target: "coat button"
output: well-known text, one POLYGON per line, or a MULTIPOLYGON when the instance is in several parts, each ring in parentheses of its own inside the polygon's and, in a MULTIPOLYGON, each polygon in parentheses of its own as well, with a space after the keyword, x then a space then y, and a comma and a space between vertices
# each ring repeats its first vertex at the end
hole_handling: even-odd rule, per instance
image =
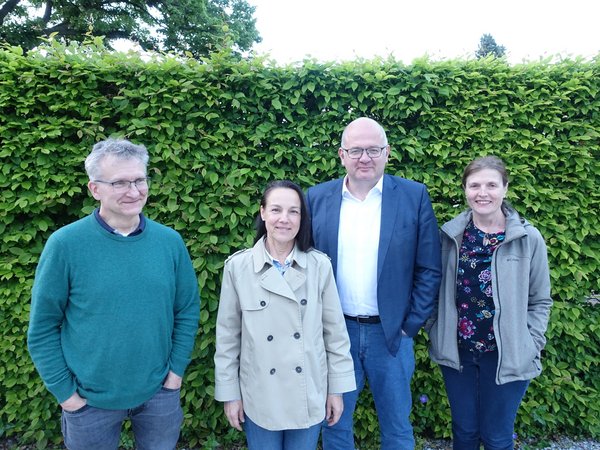
POLYGON ((302 299, 300 302, 301 305, 305 305, 307 304, 307 300, 306 299, 302 299))
POLYGON ((270 334, 267 338, 268 341, 272 341, 273 340, 273 336, 271 335, 270 334))
POLYGON ((300 333, 296 332, 297 333, 293 333, 295 334, 293 335, 295 339, 299 339, 300 337, 300 333))
POLYGON ((302 368, 299 366, 298 365, 295 369, 297 373, 301 373, 302 372, 302 368))
POLYGON ((270 373, 271 375, 275 374, 276 370, 277 369, 273 368, 270 370, 270 373))
POLYGON ((260 306, 262 306, 262 307, 266 306, 266 302, 264 300, 260 302, 260 306))

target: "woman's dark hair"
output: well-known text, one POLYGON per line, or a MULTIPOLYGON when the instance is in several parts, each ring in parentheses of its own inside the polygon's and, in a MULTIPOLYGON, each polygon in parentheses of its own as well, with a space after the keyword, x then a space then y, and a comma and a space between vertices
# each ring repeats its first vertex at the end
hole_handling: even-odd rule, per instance
MULTIPOLYGON (((291 181, 287 180, 276 180, 269 183, 263 192, 260 204, 263 208, 266 207, 268 197, 271 191, 278 188, 292 189, 298 194, 300 201, 300 211, 301 217, 299 230, 295 239, 297 247, 302 251, 308 251, 312 246, 312 235, 310 218, 303 191, 298 185, 291 181)), ((256 233, 254 243, 257 242, 267 234, 265 223, 262 219, 259 211, 255 221, 256 233)))
MULTIPOLYGON (((497 171, 501 175, 503 186, 507 187, 509 180, 509 175, 504 163, 498 156, 485 156, 477 158, 469 163, 464 170, 462 178, 462 186, 464 190, 466 188, 467 178, 474 173, 482 170, 489 169, 497 171)), ((510 204, 504 199, 503 199, 501 208, 503 213, 506 215, 511 208, 510 204)))

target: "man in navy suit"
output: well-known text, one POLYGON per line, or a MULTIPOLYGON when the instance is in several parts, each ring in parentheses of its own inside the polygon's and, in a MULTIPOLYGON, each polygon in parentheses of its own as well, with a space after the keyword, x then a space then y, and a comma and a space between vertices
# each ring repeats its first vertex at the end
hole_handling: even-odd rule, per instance
POLYGON ((426 188, 423 184, 383 173, 391 151, 385 131, 377 121, 363 117, 353 121, 344 129, 338 154, 347 174, 342 178, 317 185, 307 191, 307 200, 311 215, 315 247, 330 255, 351 343, 351 352, 354 361, 357 391, 344 394, 344 413, 335 426, 322 426, 323 450, 348 450, 354 448, 353 427, 353 414, 358 397, 368 378, 377 411, 381 436, 381 449, 402 450, 414 448, 414 439, 409 417, 412 403, 410 385, 415 363, 413 347, 413 338, 431 314, 441 278, 440 246, 437 223, 426 188))

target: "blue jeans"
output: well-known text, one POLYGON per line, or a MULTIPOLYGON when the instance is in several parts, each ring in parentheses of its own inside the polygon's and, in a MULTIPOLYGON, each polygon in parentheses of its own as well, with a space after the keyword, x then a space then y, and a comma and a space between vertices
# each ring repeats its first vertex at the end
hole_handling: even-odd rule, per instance
POLYGON ((498 357, 497 352, 475 353, 461 349, 459 353, 462 366, 462 372, 440 365, 444 379, 452 416, 453 450, 479 450, 481 440, 486 450, 513 450, 513 433, 517 410, 529 384, 529 380, 511 382, 500 385, 495 384, 495 380, 498 357))
POLYGON ((122 423, 128 417, 131 421, 137 450, 172 450, 176 447, 183 418, 183 414, 180 404, 180 391, 162 388, 151 398, 140 406, 127 410, 110 410, 97 408, 87 405, 75 412, 62 412, 61 423, 62 431, 66 447, 70 450, 116 450, 119 443, 122 423))
POLYGON ((319 423, 311 427, 304 429, 296 429, 276 431, 267 430, 257 425, 245 414, 245 421, 243 425, 247 440, 248 450, 315 450, 317 446, 321 424, 319 423))
POLYGON ((381 450, 412 450, 415 444, 412 427, 409 420, 412 402, 410 384, 415 365, 412 338, 404 336, 401 341, 399 351, 395 357, 391 355, 387 347, 381 324, 367 324, 346 320, 347 328, 351 343, 351 353, 354 363, 357 390, 344 394, 344 410, 339 422, 330 428, 325 422, 322 427, 323 450, 347 450, 354 449, 353 423, 353 415, 358 398, 367 380, 375 403, 380 428, 381 450))

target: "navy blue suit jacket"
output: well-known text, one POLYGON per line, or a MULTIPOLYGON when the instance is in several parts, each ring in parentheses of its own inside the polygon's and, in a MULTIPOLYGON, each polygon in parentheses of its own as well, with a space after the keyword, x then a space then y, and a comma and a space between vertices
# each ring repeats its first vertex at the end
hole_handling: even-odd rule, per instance
MULTIPOLYGON (((441 259, 438 227, 426 188, 423 184, 390 175, 384 175, 382 196, 381 223, 377 269, 377 297, 379 312, 389 351, 395 356, 398 350, 403 330, 413 338, 429 317, 433 309, 441 278, 441 259)), ((312 222, 312 230, 315 247, 330 256, 335 274, 337 273, 338 235, 343 179, 338 179, 311 187, 306 195, 312 222)))

